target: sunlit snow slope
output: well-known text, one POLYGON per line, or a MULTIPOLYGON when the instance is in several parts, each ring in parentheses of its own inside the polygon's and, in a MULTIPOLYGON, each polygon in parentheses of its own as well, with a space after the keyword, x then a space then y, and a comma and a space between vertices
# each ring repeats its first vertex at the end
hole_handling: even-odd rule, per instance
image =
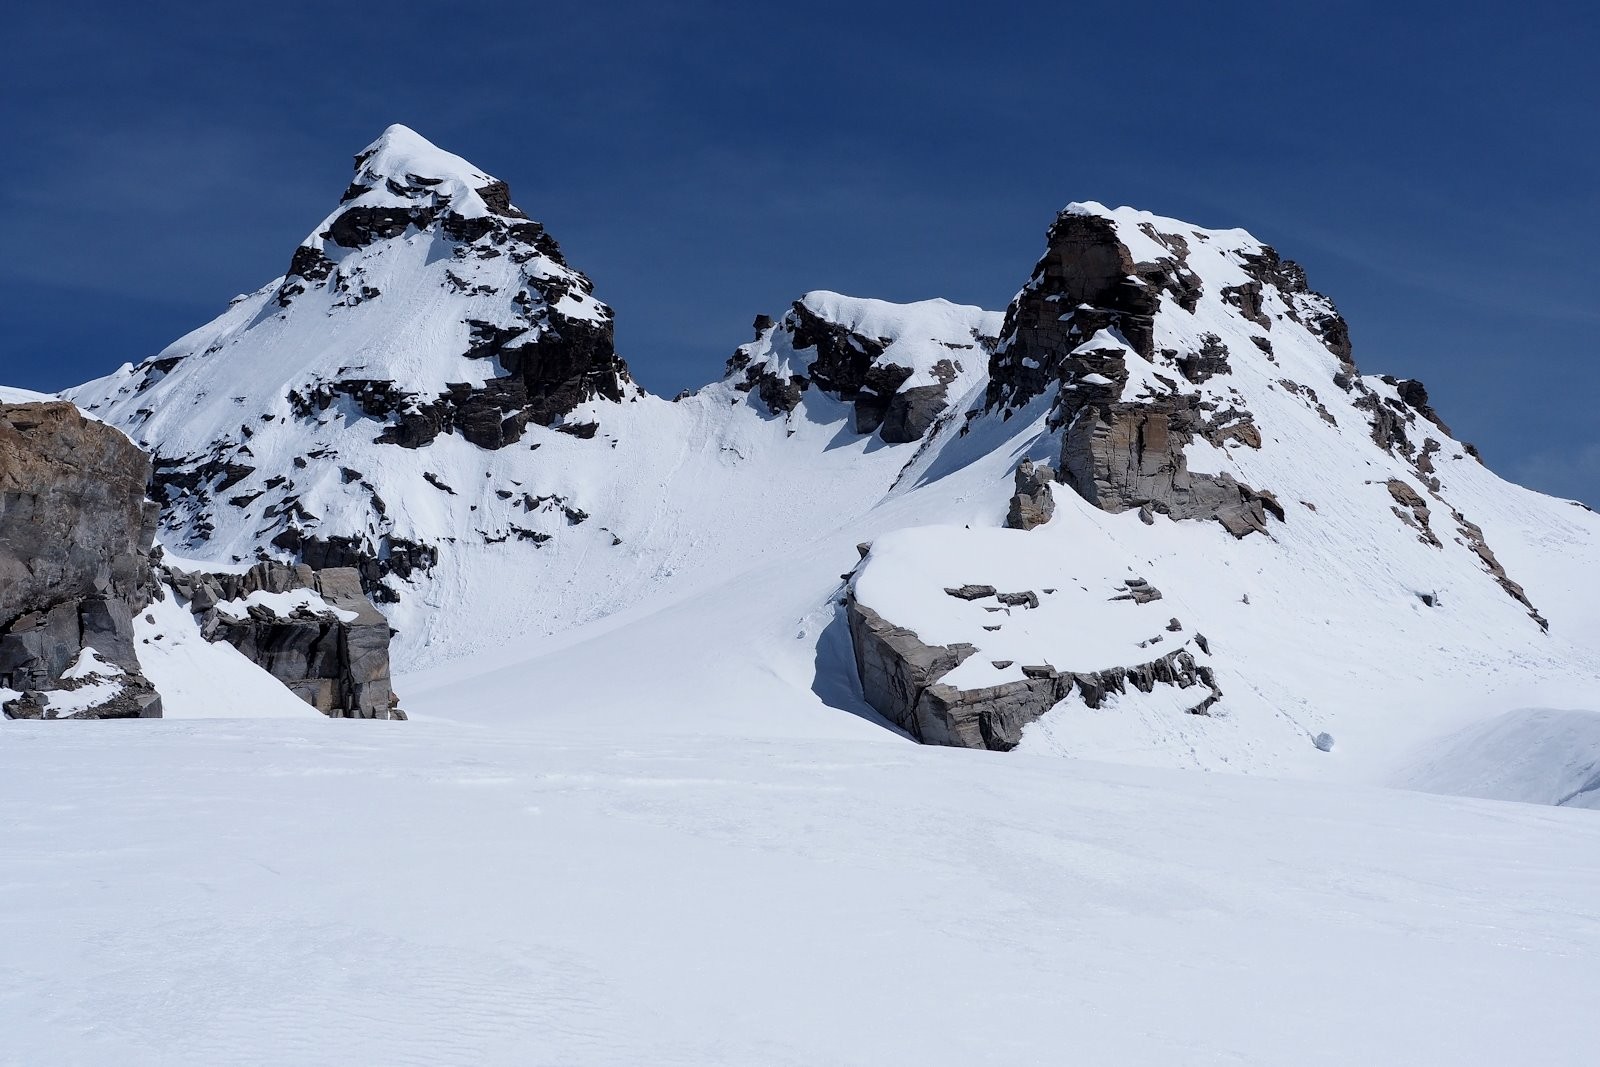
POLYGON ((465 729, 418 722, 0 723, 0 854, 9 895, 0 917, 0 1062, 11 1064, 842 1064, 1585 1064, 1592 1062, 1600 827, 1593 813, 1362 788, 1123 767, 866 741, 593 737, 577 715, 562 730, 465 729))

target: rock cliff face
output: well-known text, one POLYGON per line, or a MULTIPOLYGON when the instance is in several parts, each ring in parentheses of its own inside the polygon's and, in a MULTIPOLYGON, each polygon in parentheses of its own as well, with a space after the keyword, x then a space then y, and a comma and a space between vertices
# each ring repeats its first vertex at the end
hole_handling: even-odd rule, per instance
MULTIPOLYGON (((1237 537, 1266 530, 1267 515, 1283 520, 1283 511, 1270 491, 1253 489, 1226 473, 1200 474, 1190 471, 1186 450, 1198 437, 1219 446, 1231 440, 1261 447, 1249 412, 1199 386, 1228 368, 1229 350, 1215 334, 1202 334, 1158 351, 1158 317, 1165 309, 1193 316, 1207 288, 1204 280, 1190 265, 1190 237, 1144 225, 1146 259, 1136 260, 1113 219, 1076 206, 1061 213, 1047 234, 1047 251, 1009 308, 991 371, 988 396, 991 407, 1018 408, 1052 388, 1058 392, 1051 423, 1064 431, 1058 477, 1087 501, 1107 511, 1135 510, 1180 519, 1215 519, 1237 537)), ((1265 247, 1239 255, 1240 267, 1268 279, 1287 308, 1299 297, 1324 332, 1339 339, 1343 359, 1348 360, 1348 334, 1329 301, 1305 288, 1303 272, 1265 247)), ((1262 307, 1262 280, 1250 277, 1235 286, 1219 286, 1220 297, 1244 318, 1271 329, 1262 307)))
MULTIPOLYGON (((1027 727, 1055 708, 1139 707, 1137 714, 1227 714, 1220 678, 1239 649, 1224 639, 1228 659, 1213 660, 1211 641, 1151 605, 1164 595, 1137 572, 1162 558, 1191 560, 1177 575, 1184 603, 1211 602, 1205 624, 1254 610, 1249 589, 1237 590, 1225 608, 1212 588, 1232 565, 1258 573, 1266 546, 1233 561, 1223 554, 1198 531, 1172 528, 1187 519, 1216 523, 1239 541, 1295 543, 1296 566, 1325 568, 1326 583, 1282 611, 1318 611, 1398 564, 1420 576, 1392 596, 1406 611, 1432 610, 1459 594, 1481 602, 1487 580, 1543 633, 1551 624, 1522 583, 1509 574, 1457 492, 1478 478, 1470 448, 1454 441, 1419 381, 1358 374, 1346 325, 1329 300, 1309 289, 1303 270, 1242 231, 1206 230, 1128 209, 1073 204, 1050 226, 1045 254, 1009 308, 989 368, 983 410, 968 413, 961 432, 991 451, 1017 416, 1033 428, 1010 439, 1010 496, 994 518, 1008 528, 1002 540, 973 528, 902 532, 879 541, 850 576, 845 608, 863 695, 884 717, 929 743, 1010 749, 1027 727), (1135 525, 1095 518, 1057 495, 1062 487, 1107 517, 1136 512, 1135 525), (1342 544, 1348 556, 1322 552, 1327 544, 1342 544), (1279 524, 1312 526, 1299 537, 1279 524)), ((942 470, 975 461, 944 457, 942 470)), ((1300 585, 1299 576, 1282 575, 1282 588, 1300 585)))
POLYGON ((318 570, 265 561, 240 574, 191 573, 168 567, 169 583, 200 619, 202 633, 208 640, 228 642, 284 684, 288 689, 329 717, 404 719, 390 682, 390 625, 362 591, 358 573, 349 567, 318 570))
POLYGON ((116 429, 85 419, 71 403, 0 405, 0 705, 13 717, 151 717, 160 715, 160 699, 140 673, 131 619, 150 602, 156 584, 151 573, 157 507, 144 496, 151 466, 147 457, 116 429))

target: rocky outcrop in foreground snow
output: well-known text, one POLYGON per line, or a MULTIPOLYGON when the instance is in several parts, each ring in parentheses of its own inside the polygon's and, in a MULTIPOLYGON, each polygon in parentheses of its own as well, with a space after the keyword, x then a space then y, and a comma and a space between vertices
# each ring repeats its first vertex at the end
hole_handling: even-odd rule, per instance
MULTIPOLYGON (((945 646, 927 646, 913 631, 890 622, 852 596, 845 606, 864 697, 876 710, 924 744, 1009 751, 1022 741, 1023 728, 1075 694, 1087 708, 1098 709, 1109 695, 1152 691, 1160 684, 1203 693, 1186 711, 1203 715, 1222 696, 1210 667, 1197 663, 1188 648, 1178 648, 1145 662, 1085 671, 1060 670, 1048 663, 1020 665, 1021 679, 966 690, 942 680, 980 650, 972 644, 958 642, 945 646)), ((1000 669, 1013 666, 1014 661, 996 661, 991 665, 1000 669)))
POLYGON ((150 459, 115 429, 87 419, 70 403, 0 405, 0 705, 8 717, 126 718, 160 716, 160 698, 139 670, 132 617, 148 604, 155 590, 152 564, 157 508, 145 495, 150 459))
POLYGON ((293 693, 330 717, 405 719, 390 685, 390 625, 362 591, 359 573, 350 568, 314 569, 264 560, 242 574, 191 573, 168 567, 168 582, 200 620, 202 635, 213 641, 226 641, 283 683, 293 693))
MULTIPOLYGON (((389 625, 364 594, 353 569, 324 570, 262 562, 243 574, 193 574, 160 564, 161 550, 154 546, 157 506, 144 495, 151 472, 150 459, 117 430, 84 417, 72 403, 0 405, 0 706, 10 718, 120 718, 161 716, 162 696, 141 669, 135 618, 173 590, 188 599, 208 640, 228 642, 325 715, 402 719, 389 684, 389 625)), ((225 711, 229 694, 218 693, 217 705, 225 711)))

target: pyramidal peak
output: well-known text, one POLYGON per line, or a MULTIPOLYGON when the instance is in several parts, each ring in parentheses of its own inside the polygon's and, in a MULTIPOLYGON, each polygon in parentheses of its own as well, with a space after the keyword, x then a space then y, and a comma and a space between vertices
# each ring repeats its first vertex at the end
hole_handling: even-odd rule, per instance
POLYGON ((381 136, 355 157, 355 177, 340 201, 347 211, 350 207, 407 212, 424 204, 438 214, 461 219, 480 219, 491 214, 521 220, 526 215, 510 203, 508 185, 460 157, 439 148, 409 128, 398 124, 388 127, 381 136))
POLYGON ((474 189, 496 182, 495 178, 461 157, 440 148, 411 128, 401 124, 393 124, 386 128, 380 137, 356 155, 357 182, 371 187, 390 179, 420 179, 427 182, 455 181, 474 189))

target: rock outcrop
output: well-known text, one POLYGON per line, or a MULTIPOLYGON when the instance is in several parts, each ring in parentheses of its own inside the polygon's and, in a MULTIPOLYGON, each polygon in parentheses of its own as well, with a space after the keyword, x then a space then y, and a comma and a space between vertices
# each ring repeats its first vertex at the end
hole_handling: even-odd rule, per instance
POLYGON ((419 449, 443 433, 458 433, 481 448, 498 449, 519 441, 527 424, 554 425, 580 403, 597 398, 620 400, 631 383, 625 364, 614 351, 612 310, 594 299, 589 278, 568 266, 555 239, 511 202, 509 186, 433 146, 405 127, 393 127, 355 158, 356 173, 337 210, 296 250, 275 302, 287 309, 309 289, 324 288, 342 297, 334 304, 345 307, 383 298, 380 290, 364 283, 369 270, 357 251, 404 236, 409 230, 432 234, 455 265, 444 272, 447 289, 470 297, 499 299, 472 301, 464 358, 489 362, 498 370, 480 385, 449 383, 432 395, 405 390, 388 381, 353 377, 312 379, 299 391, 306 413, 326 410, 336 396, 349 396, 368 417, 387 423, 379 438, 402 447, 419 449), (503 259, 521 267, 510 279, 495 261, 503 259))
POLYGON ((360 575, 352 568, 315 569, 267 561, 255 565, 243 574, 192 573, 168 567, 168 581, 200 619, 202 636, 214 641, 226 641, 283 683, 291 691, 327 716, 348 718, 405 719, 391 686, 389 650, 391 628, 362 590, 360 575))
POLYGON ((151 473, 151 460, 121 432, 84 417, 72 403, 0 405, 0 706, 10 718, 123 718, 160 716, 161 696, 141 670, 133 620, 169 587, 190 602, 207 640, 226 640, 312 705, 328 714, 365 718, 403 718, 389 684, 389 625, 362 590, 360 574, 349 567, 321 570, 264 562, 241 574, 193 574, 162 565, 154 543, 158 506, 144 495, 151 473))
MULTIPOLYGON (((1137 262, 1112 219, 1086 207, 1063 210, 1047 233, 1047 251, 1009 308, 990 370, 989 408, 1014 410, 1053 388, 1058 392, 1050 423, 1063 434, 1057 477, 1090 503, 1105 510, 1217 521, 1237 537, 1267 530, 1267 517, 1285 518, 1273 493, 1246 485, 1228 473, 1203 474, 1190 471, 1185 449, 1196 439, 1260 448, 1261 440, 1249 412, 1195 387, 1230 371, 1229 350, 1215 333, 1201 333, 1189 350, 1156 348, 1156 317, 1165 300, 1192 315, 1205 291, 1203 280, 1189 267, 1189 239, 1142 224, 1142 236, 1157 253, 1137 262), (1149 372, 1134 377, 1134 362, 1149 372)), ((1344 364, 1349 362, 1348 334, 1330 301, 1306 288, 1302 270, 1263 245, 1241 256, 1238 268, 1255 277, 1241 284, 1222 287, 1217 295, 1241 316, 1270 330, 1264 307, 1264 286, 1272 286, 1276 304, 1314 328, 1344 364)), ((1272 345, 1265 337, 1253 338, 1264 357, 1272 359, 1272 345)))
POLYGON ((785 414, 796 410, 807 390, 816 389, 851 406, 854 433, 875 434, 887 444, 904 444, 921 440, 955 401, 954 390, 986 364, 993 341, 994 315, 938 300, 903 306, 815 291, 794 302, 780 321, 761 315, 756 321, 757 339, 740 347, 728 361, 727 371, 741 391, 753 392, 772 413, 785 414))
POLYGON ((1047 465, 1034 463, 1030 460, 1022 460, 1014 474, 1015 490, 1009 504, 1006 524, 1008 528, 1028 530, 1048 522, 1054 513, 1055 505, 1051 485, 1055 478, 1055 471, 1047 465))
POLYGON ((895 624, 852 596, 846 602, 847 619, 864 697, 874 709, 922 743, 1006 751, 1016 747, 1026 726, 1075 693, 1088 708, 1099 708, 1109 695, 1133 689, 1148 693, 1157 685, 1204 689, 1205 695, 1187 709, 1190 714, 1205 715, 1222 696, 1211 669, 1198 663, 1185 646, 1143 663, 1085 672, 1060 671, 1048 664, 1022 666, 1023 679, 967 691, 940 681, 977 651, 971 644, 928 645, 911 629, 895 624))
POLYGON ((85 418, 71 403, 0 405, 0 701, 7 715, 19 717, 159 717, 160 699, 140 672, 133 632, 133 616, 148 604, 156 589, 152 571, 157 506, 145 498, 150 460, 119 431, 85 418))

